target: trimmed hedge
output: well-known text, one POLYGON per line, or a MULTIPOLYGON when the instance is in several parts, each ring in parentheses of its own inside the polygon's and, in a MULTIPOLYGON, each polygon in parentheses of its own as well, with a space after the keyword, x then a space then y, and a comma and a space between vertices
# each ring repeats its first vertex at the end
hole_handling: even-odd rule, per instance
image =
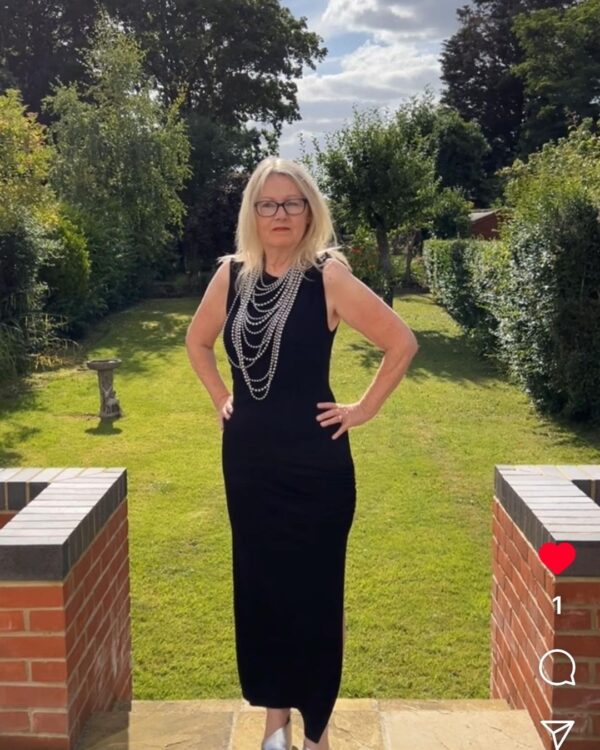
POLYGON ((600 422, 600 229, 598 207, 590 196, 580 190, 561 198, 554 211, 535 222, 524 219, 515 220, 511 226, 510 241, 428 240, 424 247, 424 262, 432 294, 449 312, 484 354, 496 360, 513 380, 519 383, 540 411, 579 421, 600 422))
POLYGON ((482 354, 494 357, 498 351, 497 330, 497 296, 506 272, 508 258, 505 246, 501 241, 462 239, 447 240, 431 239, 425 241, 423 249, 423 261, 429 287, 434 299, 444 306, 478 348, 482 354))

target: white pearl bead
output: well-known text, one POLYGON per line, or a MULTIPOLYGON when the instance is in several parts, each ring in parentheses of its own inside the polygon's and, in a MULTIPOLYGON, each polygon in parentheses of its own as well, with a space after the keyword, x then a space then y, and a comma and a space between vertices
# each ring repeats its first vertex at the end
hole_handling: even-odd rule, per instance
POLYGON ((281 339, 286 320, 291 310, 303 277, 303 272, 293 267, 273 282, 267 283, 262 280, 260 271, 255 270, 247 277, 246 282, 240 286, 227 316, 228 321, 236 301, 241 296, 239 308, 232 322, 232 338, 238 359, 237 363, 226 353, 232 366, 241 369, 246 383, 254 400, 263 400, 267 396, 277 366, 281 339), (270 362, 267 374, 260 378, 252 378, 248 370, 264 353, 271 342, 273 342, 270 362), (259 344, 253 344, 247 339, 247 334, 255 335, 265 332, 259 344), (242 340, 249 349, 258 350, 256 356, 246 356, 243 350, 242 340), (250 302, 259 314, 253 316, 249 309, 250 302), (258 386, 253 385, 261 382, 268 378, 266 385, 258 386), (273 296, 267 300, 261 299, 272 292, 273 296))

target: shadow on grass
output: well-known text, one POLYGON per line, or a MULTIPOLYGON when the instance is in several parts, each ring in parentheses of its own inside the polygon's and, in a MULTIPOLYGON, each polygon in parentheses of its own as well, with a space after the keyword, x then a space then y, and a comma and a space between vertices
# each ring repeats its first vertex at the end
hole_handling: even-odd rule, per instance
POLYGON ((119 419, 109 419, 101 418, 96 427, 86 429, 85 432, 92 435, 114 436, 123 432, 123 431, 118 425, 119 419))
MULTIPOLYGON (((506 375, 490 360, 484 359, 466 334, 459 330, 451 334, 447 334, 438 330, 422 328, 411 321, 410 325, 417 335, 420 348, 412 362, 409 370, 411 378, 418 379, 420 375, 433 375, 437 378, 461 382, 479 383, 483 380, 489 381, 492 387, 498 382, 506 381, 506 375)), ((438 307, 428 294, 411 290, 394 296, 394 311, 402 317, 402 304, 410 305, 411 309, 422 307, 418 314, 429 320, 431 307, 438 307)), ((364 337, 361 341, 350 344, 349 348, 358 355, 361 367, 367 370, 373 370, 378 367, 383 356, 383 352, 364 337)))
MULTIPOLYGON (((41 411, 37 393, 43 386, 45 376, 60 367, 86 369, 85 361, 93 356, 122 358, 117 377, 141 374, 155 366, 157 357, 171 357, 174 347, 184 347, 186 330, 199 302, 197 298, 150 298, 101 319, 58 366, 42 371, 41 377, 23 378, 0 386, 0 419, 4 419, 22 409, 41 411)), ((417 335, 420 348, 409 369, 411 380, 434 378, 473 385, 491 390, 507 382, 507 377, 493 361, 482 357, 468 337, 454 324, 450 333, 430 328, 432 308, 437 306, 428 294, 409 290, 395 294, 394 309, 403 317, 403 305, 410 306, 411 324, 417 335)), ((553 432, 559 426, 561 436, 556 435, 565 445, 600 446, 600 432, 598 428, 574 424, 565 419, 538 414, 540 422, 533 430, 553 432)), ((16 425, 4 435, 0 450, 0 466, 13 464, 21 458, 15 447, 39 430, 34 427, 16 425)), ((380 349, 364 338, 350 344, 349 348, 356 353, 361 367, 374 374, 384 356, 380 349)), ((118 420, 100 420, 97 426, 85 431, 95 435, 110 435, 119 433, 118 420)))
MULTIPOLYGON (((85 361, 96 356, 98 350, 102 351, 101 357, 109 356, 122 359, 122 364, 118 371, 119 375, 136 374, 148 371, 151 367, 149 360, 161 356, 167 357, 172 351, 174 346, 184 347, 187 327, 199 301, 192 298, 176 298, 172 299, 147 299, 127 309, 116 312, 102 319, 91 329, 83 340, 75 343, 55 364, 37 372, 0 384, 0 419, 6 418, 16 411, 23 409, 35 411, 40 409, 37 393, 43 388, 45 377, 63 368, 77 368, 90 373, 90 377, 97 377, 86 366, 85 361)), ((5 441, 0 448, 0 463, 6 447, 5 441)), ((95 432, 104 433, 104 427, 100 424, 95 432)))

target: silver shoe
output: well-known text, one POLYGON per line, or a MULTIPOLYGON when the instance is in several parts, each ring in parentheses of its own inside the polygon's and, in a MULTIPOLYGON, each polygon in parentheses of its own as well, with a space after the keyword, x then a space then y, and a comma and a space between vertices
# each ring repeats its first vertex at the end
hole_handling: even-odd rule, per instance
POLYGON ((278 729, 263 741, 261 745, 261 750, 292 750, 292 733, 291 712, 286 723, 286 724, 278 729))

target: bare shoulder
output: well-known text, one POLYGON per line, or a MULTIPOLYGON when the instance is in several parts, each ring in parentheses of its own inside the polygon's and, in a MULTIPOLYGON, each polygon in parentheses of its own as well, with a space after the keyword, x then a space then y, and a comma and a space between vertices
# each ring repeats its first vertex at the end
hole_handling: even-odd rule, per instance
POLYGON ((216 271, 213 277, 220 285, 229 283, 231 272, 231 268, 234 261, 232 257, 229 257, 219 263, 216 271))
POLYGON ((395 311, 389 306, 368 286, 354 275, 350 269, 337 258, 329 258, 326 263, 323 272, 324 282, 335 317, 342 320, 383 350, 398 346, 415 346, 416 338, 411 330, 395 311))
POLYGON ((323 276, 327 276, 334 279, 337 278, 340 273, 352 276, 354 275, 347 265, 337 258, 330 256, 329 258, 325 258, 323 265, 323 276))
POLYGON ((221 299, 226 299, 228 292, 232 271, 233 258, 229 257, 218 263, 217 269, 211 278, 209 283, 205 291, 205 295, 208 294, 210 299, 217 296, 221 299))
POLYGON ((186 340, 192 341, 196 344, 212 347, 218 334, 222 328, 226 318, 226 310, 227 298, 230 280, 231 259, 227 258, 218 264, 218 268, 211 278, 203 294, 202 298, 187 330, 186 340))
POLYGON ((349 268, 341 261, 337 258, 333 257, 329 257, 324 260, 323 267, 323 277, 325 282, 330 286, 336 284, 336 282, 344 281, 347 283, 352 283, 351 279, 358 281, 349 268))

